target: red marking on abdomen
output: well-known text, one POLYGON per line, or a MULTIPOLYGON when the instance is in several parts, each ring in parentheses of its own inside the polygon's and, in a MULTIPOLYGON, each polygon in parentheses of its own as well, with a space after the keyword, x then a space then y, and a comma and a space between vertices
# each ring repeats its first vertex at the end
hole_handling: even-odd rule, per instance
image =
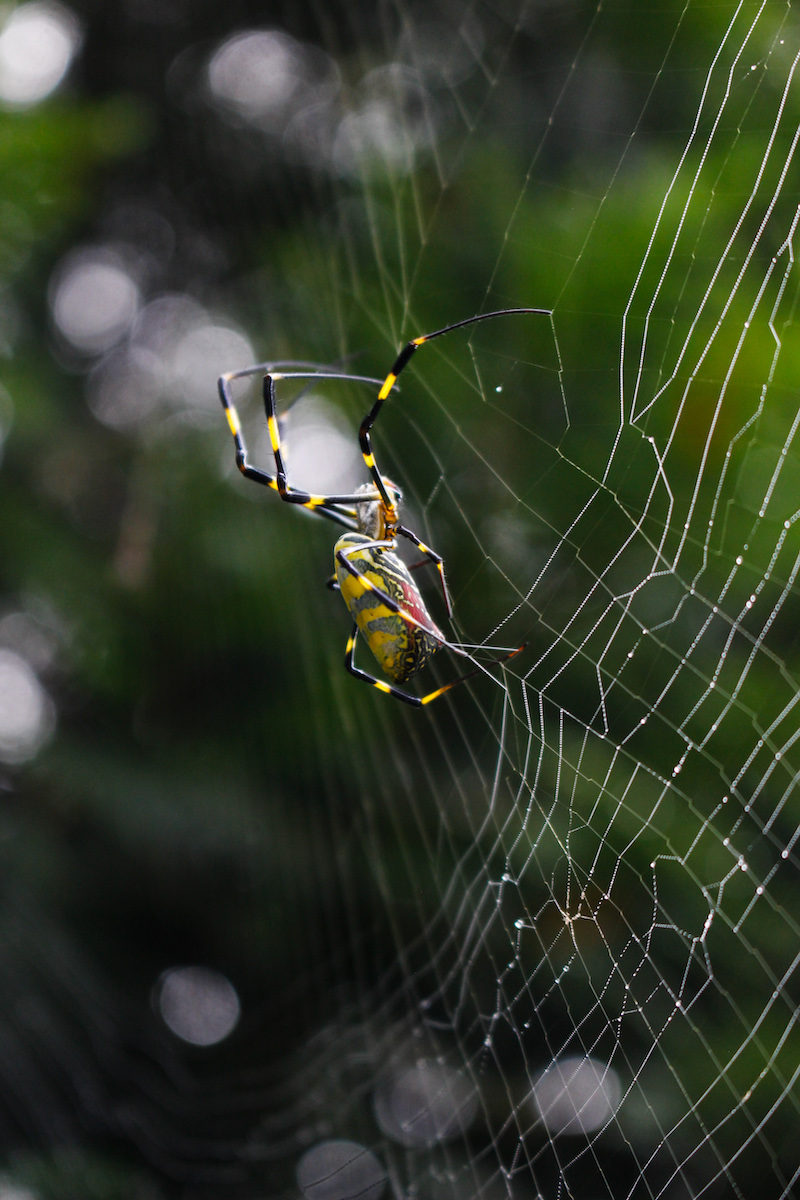
POLYGON ((412 583, 402 581, 403 609, 417 621, 422 628, 431 633, 442 637, 441 632, 433 622, 425 607, 420 592, 412 583))

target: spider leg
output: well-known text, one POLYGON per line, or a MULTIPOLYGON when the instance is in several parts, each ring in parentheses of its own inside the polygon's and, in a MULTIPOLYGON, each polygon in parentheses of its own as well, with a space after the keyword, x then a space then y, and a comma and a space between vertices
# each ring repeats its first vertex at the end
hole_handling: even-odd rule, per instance
POLYGON ((363 493, 340 496, 318 496, 290 488, 286 481, 286 474, 280 447, 275 399, 274 380, 284 378, 316 379, 321 378, 373 384, 379 384, 381 380, 340 371, 320 369, 277 372, 276 367, 316 367, 314 363, 287 361, 258 364, 222 375, 218 382, 219 394, 235 444, 237 466, 245 477, 279 492, 283 500, 301 505, 351 530, 358 529, 356 505, 366 500, 378 499, 378 493, 368 494, 363 493), (250 463, 239 416, 231 395, 230 385, 232 380, 255 375, 264 374, 264 392, 269 430, 278 472, 275 476, 250 463))
POLYGON ((414 707, 418 708, 435 698, 448 688, 439 689, 425 697, 417 697, 373 676, 356 665, 354 661, 355 647, 358 635, 358 626, 354 623, 351 634, 347 642, 345 652, 345 669, 358 679, 374 687, 380 691, 414 707))
MULTIPOLYGON (((236 463, 239 470, 246 478, 277 491, 278 483, 276 477, 249 463, 247 449, 239 417, 230 392, 230 380, 261 371, 263 364, 257 366, 226 374, 220 377, 218 384, 219 393, 236 449, 236 463)), ((354 507, 331 503, 327 504, 307 505, 313 511, 351 530, 357 529, 356 511, 354 507)))
POLYGON ((495 317, 519 314, 535 314, 552 316, 552 310, 539 308, 516 308, 504 310, 499 310, 474 316, 452 324, 428 334, 417 337, 408 342, 399 353, 389 373, 382 383, 377 399, 362 423, 359 432, 359 440, 363 458, 383 502, 390 514, 395 510, 385 483, 375 462, 371 447, 371 431, 386 399, 394 387, 399 376, 418 348, 425 343, 457 329, 495 317))
MULTIPOLYGON (((362 681, 367 683, 383 693, 391 696, 416 708, 423 707, 460 684, 482 672, 482 668, 477 668, 420 697, 407 693, 396 687, 376 678, 356 665, 354 661, 355 649, 358 633, 358 628, 355 623, 346 645, 345 656, 345 667, 347 671, 362 681)), ((489 666, 506 661, 525 648, 519 646, 489 666)))
POLYGON ((411 569, 415 569, 421 566, 433 563, 437 568, 448 616, 452 618, 453 610, 445 575, 443 558, 423 543, 412 531, 401 525, 394 525, 394 534, 405 538, 413 543, 425 557, 421 562, 415 564, 411 569))
POLYGON ((357 382, 378 383, 374 378, 336 372, 315 371, 311 372, 268 372, 264 374, 263 385, 264 402, 270 439, 276 466, 275 486, 282 500, 315 510, 322 508, 329 509, 344 505, 348 506, 359 505, 367 501, 380 499, 383 493, 379 490, 373 493, 366 492, 338 495, 315 495, 289 486, 282 452, 276 402, 275 381, 283 379, 307 379, 330 378, 357 382))

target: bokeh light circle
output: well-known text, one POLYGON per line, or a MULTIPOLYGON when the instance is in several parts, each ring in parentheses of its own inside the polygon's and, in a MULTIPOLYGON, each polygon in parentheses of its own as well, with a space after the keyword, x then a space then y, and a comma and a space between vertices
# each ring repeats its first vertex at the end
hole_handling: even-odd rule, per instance
POLYGON ((534 1104, 544 1124, 554 1134, 582 1135, 599 1129, 614 1115, 620 1103, 622 1090, 618 1075, 612 1068, 595 1059, 573 1056, 556 1061, 540 1075, 533 1089, 534 1104))
POLYGON ((0 33, 0 102, 10 107, 26 107, 39 102, 52 92, 63 79, 80 44, 80 25, 73 13, 63 5, 43 0, 32 0, 12 10, 0 33))
POLYGON ((222 973, 200 965, 168 969, 160 978, 156 991, 156 1004, 162 1018, 171 1031, 183 1041, 199 1046, 210 1046, 222 1041, 233 1031, 240 1017, 240 1002, 235 988, 222 973))
POLYGON ((0 648, 0 761, 12 764, 19 764, 33 758, 52 732, 55 722, 55 712, 53 704, 27 661, 12 650, 0 648))
POLYGON ((99 354, 114 346, 133 324, 139 308, 139 286, 113 252, 100 249, 87 249, 70 254, 56 271, 50 286, 50 307, 55 326, 70 345, 81 353, 99 354))
POLYGON ((306 1200, 377 1200, 383 1193, 387 1179, 386 1171, 376 1156, 362 1145, 353 1141, 336 1139, 319 1143, 305 1153, 298 1164, 296 1172, 298 1184, 306 1200))
POLYGON ((377 1120, 384 1133, 398 1143, 407 1146, 429 1146, 458 1137, 465 1132, 473 1122, 478 1110, 478 1094, 473 1084, 460 1072, 451 1067, 434 1062, 423 1061, 393 1073, 386 1078, 376 1092, 374 1101, 377 1120))

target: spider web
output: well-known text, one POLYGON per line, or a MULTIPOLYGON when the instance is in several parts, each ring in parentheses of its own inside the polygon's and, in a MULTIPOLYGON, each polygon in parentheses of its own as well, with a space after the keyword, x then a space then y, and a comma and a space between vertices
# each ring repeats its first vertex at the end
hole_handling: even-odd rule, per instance
MULTIPOLYGON (((336 697, 348 761, 319 744, 329 778, 328 812, 349 923, 336 960, 317 977, 331 1019, 286 1066, 290 1079, 252 1143, 255 1159, 296 1163, 306 1196, 378 1195, 385 1173, 395 1196, 791 1196, 798 1176, 797 881, 797 662, 798 480, 794 238, 797 221, 798 25, 788 5, 766 2, 635 10, 614 4, 568 11, 526 4, 459 9, 460 33, 444 59, 444 11, 394 5, 385 43, 395 122, 377 138, 378 109, 363 110, 335 185, 336 207, 323 236, 342 354, 353 351, 368 328, 388 349, 369 366, 380 377, 405 339, 479 311, 523 303, 551 308, 553 315, 493 320, 420 349, 374 434, 380 466, 405 489, 407 523, 445 556, 463 641, 529 645, 508 667, 453 692, 421 715, 360 691, 345 674, 306 678, 312 707, 336 697), (527 169, 509 186, 513 168, 486 141, 509 121, 527 169), (484 291, 465 295, 457 264, 465 257, 483 262, 484 291), (524 112, 516 102, 522 76, 539 70, 538 107, 524 112)), ((429 672, 443 682, 458 664, 439 660, 429 672)))

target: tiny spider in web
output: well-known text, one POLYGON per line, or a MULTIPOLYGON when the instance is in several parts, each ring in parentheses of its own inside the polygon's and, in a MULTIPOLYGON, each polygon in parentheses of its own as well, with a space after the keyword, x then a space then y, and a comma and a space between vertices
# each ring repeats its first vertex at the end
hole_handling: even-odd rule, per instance
POLYGON ((465 649, 448 641, 435 624, 409 570, 431 563, 437 570, 448 617, 453 615, 442 558, 398 520, 402 490, 379 471, 371 446, 371 433, 382 407, 415 351, 428 341, 460 328, 494 317, 527 314, 550 315, 550 309, 518 308, 480 314, 411 340, 404 346, 384 380, 323 369, 308 363, 262 363, 221 375, 218 389, 236 447, 236 463, 243 476, 277 491, 284 502, 300 505, 347 528, 334 547, 335 573, 328 586, 340 591, 354 622, 345 650, 345 668, 357 678, 410 705, 422 707, 487 668, 504 663, 525 648, 521 645, 420 697, 394 686, 408 681, 442 646, 463 657, 470 657, 465 649), (287 479, 276 406, 275 382, 287 379, 329 379, 378 385, 378 396, 358 430, 361 453, 372 480, 346 495, 316 495, 291 487, 287 479), (263 373, 263 395, 275 467, 274 476, 249 463, 240 421, 229 390, 232 380, 263 373), (391 684, 377 678, 355 664, 355 645, 360 632, 391 684), (399 537, 411 542, 424 557, 410 569, 394 550, 399 537), (286 371, 282 367, 313 368, 286 371))

